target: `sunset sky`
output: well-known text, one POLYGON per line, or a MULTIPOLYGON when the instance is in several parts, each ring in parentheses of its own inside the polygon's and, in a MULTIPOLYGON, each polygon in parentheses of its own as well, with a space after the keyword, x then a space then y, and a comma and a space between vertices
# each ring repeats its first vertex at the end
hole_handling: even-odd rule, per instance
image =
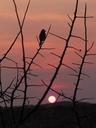
MULTIPOLYGON (((74 9, 75 5, 75 0, 51 0, 53 1, 47 0, 31 0, 30 6, 28 11, 23 30, 24 34, 24 40, 26 52, 26 56, 28 56, 32 57, 36 51, 36 48, 38 48, 38 43, 36 38, 39 34, 42 28, 48 30, 48 28, 50 24, 52 25, 51 32, 66 38, 67 37, 69 28, 67 23, 69 22, 67 15, 73 16, 74 9)), ((9 0, 1 0, 0 7, 0 59, 10 46, 16 35, 19 31, 18 23, 16 17, 13 2, 9 0)), ((54 70, 53 68, 48 66, 49 63, 55 65, 58 63, 58 58, 55 57, 50 54, 50 52, 54 52, 58 54, 61 54, 64 46, 64 41, 57 38, 51 35, 48 35, 48 37, 43 47, 56 48, 52 51, 42 51, 42 54, 46 55, 45 56, 45 58, 40 57, 40 56, 36 59, 36 63, 38 63, 43 66, 43 70, 38 68, 34 66, 33 68, 35 73, 41 75, 39 76, 41 77, 32 79, 34 83, 38 81, 40 82, 40 78, 47 82, 50 81, 50 77, 51 79, 53 72, 54 74, 54 70)), ((84 7, 85 1, 87 4, 87 12, 88 16, 92 16, 95 18, 90 19, 89 18, 87 22, 88 26, 88 37, 90 45, 93 41, 96 42, 96 0, 79 0, 79 4, 78 15, 84 15, 84 7)), ((79 97, 90 98, 96 98, 95 93, 96 95, 96 84, 95 86, 96 80, 96 57, 90 59, 94 62, 94 65, 90 65, 86 66, 85 70, 83 70, 92 76, 90 78, 86 78, 86 76, 84 82, 81 82, 80 86, 83 90, 84 91, 80 92, 79 97)), ((59 90, 64 89, 65 94, 68 95, 72 95, 72 90, 74 89, 73 84, 73 82, 77 79, 67 75, 71 73, 69 69, 63 68, 61 68, 60 72, 53 86, 54 89, 59 90)), ((21 48, 20 37, 16 42, 12 50, 8 55, 8 57, 10 57, 16 61, 20 64, 21 64, 20 60, 22 59, 21 52, 21 48)), ((19 15, 22 22, 22 18, 24 14, 28 0, 16 0, 16 1, 18 8, 19 15)), ((80 62, 76 55, 75 56, 74 51, 69 50, 68 53, 65 58, 65 61, 67 64, 72 66, 72 62, 80 62)), ((79 20, 75 23, 77 23, 74 30, 74 34, 76 34, 84 37, 83 24, 83 20, 79 20)), ((77 39, 72 39, 73 45, 79 48, 83 48, 83 44, 81 43, 79 39, 78 42, 77 39)), ((3 76, 7 77, 6 82, 8 83, 11 78, 12 77, 8 78, 10 71, 5 71, 5 73, 3 73, 3 76), (6 76, 5 75, 6 72, 6 76)), ((40 95, 36 92, 38 92, 41 94, 43 89, 39 90, 34 88, 33 91, 33 95, 40 95)), ((4 61, 3 65, 10 65, 10 63, 6 61, 4 61)), ((96 45, 95 44, 93 50, 95 53, 96 49, 96 45)), ((52 92, 49 92, 49 95, 56 95, 52 92)))

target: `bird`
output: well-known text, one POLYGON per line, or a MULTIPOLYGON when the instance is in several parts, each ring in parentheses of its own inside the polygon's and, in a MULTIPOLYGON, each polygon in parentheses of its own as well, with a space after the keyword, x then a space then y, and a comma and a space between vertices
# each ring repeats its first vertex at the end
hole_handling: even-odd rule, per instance
POLYGON ((41 47, 44 42, 46 38, 46 30, 44 29, 42 29, 39 35, 39 41, 40 39, 39 46, 41 47))

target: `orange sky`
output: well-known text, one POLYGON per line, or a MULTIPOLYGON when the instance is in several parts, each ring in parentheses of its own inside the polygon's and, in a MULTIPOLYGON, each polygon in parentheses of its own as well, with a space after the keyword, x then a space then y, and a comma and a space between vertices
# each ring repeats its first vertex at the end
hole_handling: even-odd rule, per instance
MULTIPOLYGON (((61 34, 65 32, 65 29, 67 29, 67 25, 66 25, 68 20, 66 14, 72 15, 74 8, 75 0, 57 0, 49 1, 41 0, 43 1, 37 0, 32 0, 31 3, 29 11, 27 17, 24 29, 25 35, 25 36, 27 39, 27 41, 31 41, 38 34, 42 27, 47 28, 51 23, 53 26, 53 27, 52 31, 56 33, 61 34), (62 30, 60 29, 63 28, 62 30)), ((2 0, 2 1, 0 5, 0 42, 11 42, 11 41, 14 37, 18 31, 18 27, 17 20, 15 16, 14 7, 12 1, 9 0, 5 1, 2 0)), ((82 14, 84 9, 84 5, 85 1, 87 2, 88 6, 88 14, 94 16, 96 16, 95 11, 95 7, 96 1, 94 0, 80 0, 79 9, 80 14, 82 14)), ((21 19, 28 0, 16 0, 18 7, 19 13, 21 17, 21 19)), ((90 37, 91 35, 93 40, 93 36, 92 30, 95 34, 96 32, 93 28, 96 27, 95 23, 96 19, 95 17, 93 20, 89 21, 90 23, 90 27, 92 28, 90 33, 90 37)))
MULTIPOLYGON (((23 31, 24 31, 24 36, 26 51, 26 53, 28 56, 33 54, 38 46, 38 44, 36 40, 36 35, 37 37, 39 33, 42 28, 44 28, 47 30, 50 24, 52 24, 52 27, 51 32, 55 33, 62 36, 66 37, 68 32, 68 26, 67 24, 68 20, 67 15, 68 13, 71 17, 73 15, 75 0, 54 0, 50 1, 42 0, 32 0, 30 6, 26 19, 23 31)), ((18 23, 17 25, 17 20, 15 14, 14 7, 12 1, 8 0, 1 0, 0 7, 0 57, 5 53, 7 49, 11 44, 19 30, 18 23)), ((88 15, 94 16, 94 18, 93 19, 89 19, 87 23, 88 23, 88 37, 90 41, 91 42, 95 41, 96 43, 96 29, 93 28, 96 28, 96 0, 78 0, 80 1, 78 14, 81 15, 83 14, 84 10, 84 3, 87 2, 88 8, 88 15)), ((63 45, 63 41, 54 37, 50 35, 46 41, 46 45, 45 43, 44 47, 55 47, 56 49, 54 51, 59 54, 62 52, 63 45)), ((22 21, 22 17, 27 4, 28 0, 16 0, 17 6, 18 4, 19 15, 22 21)), ((17 40, 16 44, 13 49, 9 56, 16 56, 16 59, 18 59, 18 55, 19 57, 21 52, 20 48, 21 48, 20 40, 17 40), (14 55, 12 54, 13 52, 14 54, 14 55)), ((47 63, 51 63, 50 62, 51 59, 54 65, 56 63, 59 61, 56 59, 54 59, 49 55, 51 51, 46 51, 48 52, 43 52, 48 59, 45 60, 47 61, 43 63, 43 59, 41 59, 40 63, 42 64, 48 69, 47 63)), ((76 25, 76 29, 75 29, 74 33, 78 34, 82 36, 83 21, 81 20, 82 21, 79 20, 76 25)), ((77 59, 76 56, 72 56, 75 54, 69 52, 71 51, 69 49, 68 53, 68 57, 69 55, 71 59, 66 59, 66 63, 70 64, 77 59)), ((78 47, 82 47, 82 43, 77 44, 77 40, 73 40, 74 44, 74 46, 78 47)), ((94 65, 93 67, 90 67, 90 69, 94 69, 94 65)), ((63 83, 63 80, 61 80, 62 82, 60 83, 63 83)), ((67 83, 69 85, 70 83, 71 82, 67 83)), ((43 72, 40 74, 44 74, 43 72)), ((35 60, 38 61, 38 60, 39 59, 35 60)))
MULTIPOLYGON (((48 27, 51 23, 52 24, 52 28, 51 31, 58 34, 62 36, 66 36, 68 31, 67 32, 68 28, 67 22, 68 22, 67 14, 71 15, 72 16, 74 10, 75 0, 61 0, 49 1, 41 0, 43 1, 36 0, 32 0, 30 6, 26 20, 24 28, 24 35, 26 44, 31 45, 30 43, 32 42, 33 42, 35 47, 36 43, 36 35, 37 37, 39 33, 42 28, 48 29, 48 27), (29 43, 26 42, 31 42, 29 43)), ((6 47, 9 47, 18 31, 19 30, 16 17, 15 15, 14 8, 12 1, 6 0, 8 1, 2 1, 0 5, 0 43, 1 41, 0 53, 5 49, 6 52, 6 47), (3 46, 3 50, 2 48, 3 46)), ((96 14, 94 13, 95 11, 95 0, 80 0, 79 8, 79 12, 82 16, 84 9, 84 5, 85 1, 87 2, 88 6, 88 14, 94 16, 94 19, 88 20, 88 27, 89 31, 88 32, 90 40, 91 41, 95 41, 95 37, 96 29, 94 29, 96 26, 95 21, 96 17, 95 19, 96 14)), ((19 14, 21 18, 21 20, 28 0, 16 0, 18 6, 19 14)), ((78 24, 79 24, 80 28, 79 26, 79 34, 82 34, 82 26, 81 21, 77 23, 77 29, 78 29, 78 24)), ((53 42, 57 42, 53 40, 52 41, 53 45, 54 47, 54 43, 53 42)), ((49 37, 49 42, 52 38, 49 37)), ((76 29, 76 34, 78 31, 76 29)), ((29 47, 31 46, 26 46, 29 47)))

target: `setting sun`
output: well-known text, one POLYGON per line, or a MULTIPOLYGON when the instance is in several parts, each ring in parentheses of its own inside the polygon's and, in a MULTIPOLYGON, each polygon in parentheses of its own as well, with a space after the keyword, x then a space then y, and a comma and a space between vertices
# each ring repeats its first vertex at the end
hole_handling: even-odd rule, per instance
POLYGON ((56 97, 54 96, 49 96, 48 99, 49 103, 55 103, 56 101, 56 97))

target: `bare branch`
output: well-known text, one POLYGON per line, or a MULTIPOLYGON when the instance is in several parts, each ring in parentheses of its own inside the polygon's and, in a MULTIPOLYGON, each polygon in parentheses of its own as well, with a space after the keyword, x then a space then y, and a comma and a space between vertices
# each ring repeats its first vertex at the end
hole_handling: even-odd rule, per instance
POLYGON ((71 26, 71 24, 69 23, 67 23, 70 28, 71 26))
POLYGON ((85 39, 79 36, 73 35, 71 35, 72 37, 77 38, 83 41, 85 41, 85 39))
POLYGON ((57 66, 57 67, 52 77, 48 86, 40 100, 38 102, 34 109, 32 109, 32 111, 28 113, 26 117, 23 119, 21 123, 24 122, 28 117, 29 119, 29 116, 37 110, 39 106, 42 102, 50 89, 52 85, 56 78, 56 76, 57 76, 60 69, 62 65, 66 52, 71 38, 71 33, 72 35, 74 25, 76 20, 77 11, 78 7, 78 0, 76 2, 76 4, 74 14, 74 15, 71 28, 70 29, 67 39, 62 39, 67 42, 63 45, 65 46, 62 53, 59 63, 57 66))
POLYGON ((91 53, 86 55, 89 56, 95 56, 96 54, 94 52, 93 54, 91 53))
POLYGON ((61 64, 64 66, 68 68, 77 73, 77 71, 73 68, 65 64, 61 64))
MULTIPOLYGON (((19 31, 16 36, 14 40, 9 48, 4 55, 0 60, 0 64, 2 62, 11 50, 13 47, 16 41, 21 33, 21 31, 19 31)), ((26 10, 24 15, 23 20, 21 27, 22 29, 25 21, 25 20, 28 10, 30 3, 31 0, 29 0, 26 10)))
POLYGON ((54 50, 56 48, 42 48, 42 50, 54 50))
POLYGON ((80 66, 80 64, 76 63, 71 63, 74 65, 80 66))
POLYGON ((52 52, 51 53, 51 54, 59 58, 60 58, 60 56, 52 52))
POLYGON ((74 53, 77 55, 82 59, 83 57, 77 52, 74 53))
POLYGON ((86 61, 83 63, 88 64, 95 64, 89 61, 86 61))
POLYGON ((72 23, 73 19, 68 15, 67 14, 68 17, 71 21, 72 23))
POLYGON ((50 32, 48 33, 56 37, 57 37, 66 41, 66 39, 53 33, 50 32))
POLYGON ((56 69, 58 67, 53 66, 55 65, 49 64, 48 65, 56 69))
POLYGON ((89 78, 90 76, 88 74, 82 73, 81 74, 89 78))
POLYGON ((87 17, 83 16, 77 16, 77 18, 84 18, 82 19, 87 18, 95 18, 92 16, 85 16, 87 17))
POLYGON ((72 46, 68 46, 68 47, 77 51, 81 52, 81 49, 78 49, 72 46))
POLYGON ((94 41, 88 49, 87 52, 88 52, 93 48, 94 44, 94 41))
POLYGON ((11 67, 6 66, 2 66, 2 68, 9 69, 15 69, 16 70, 18 68, 19 69, 23 69, 23 67, 11 67))
POLYGON ((40 84, 35 84, 29 85, 28 83, 28 87, 40 87, 45 86, 41 84, 39 85, 40 84))

